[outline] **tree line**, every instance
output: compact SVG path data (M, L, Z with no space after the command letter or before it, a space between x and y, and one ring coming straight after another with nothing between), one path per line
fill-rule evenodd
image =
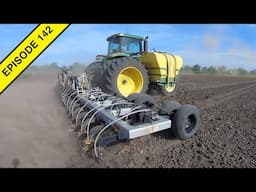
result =
M186 65L184 66L183 70L184 72L193 73L200 73L213 74L230 75L256 75L256 69L249 71L243 68L228 69L226 66L218 66L216 67L212 66L206 67L208 66L202 66L198 64L196 64L192 66Z
M189 73L193 73L198 74L200 73L205 74L211 74L230 75L255 75L256 77L256 69L252 70L249 71L245 69L240 67L241 68L230 69L225 66L218 66L216 67L212 66L206 67L208 66L202 66L198 64L192 65L194 66L186 65L184 66L182 71ZM55 62L51 62L53 63L37 66L39 65L34 65L30 66L28 70L39 70L39 71L43 69L59 69L64 67L62 66L57 66L59 65ZM85 64L77 63L79 62L74 62L72 65L66 66L67 69L72 71L78 73L84 72L84 70L86 66Z

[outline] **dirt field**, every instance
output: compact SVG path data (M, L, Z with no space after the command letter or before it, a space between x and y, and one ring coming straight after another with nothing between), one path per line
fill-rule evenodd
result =
M182 75L177 88L175 95L171 97L154 96L160 105L165 100L176 100L183 104L188 103L196 105L200 109L201 123L201 130L192 138L185 141L176 140L170 136L168 131L139 138L107 148L104 161L98 163L92 158L82 155L80 144L70 130L71 122L55 91L57 79L57 72L34 74L30 77L18 80L0 96L0 118L1 122L0 137L0 167L157 167L248 167L256 167L256 79L250 78L220 77L208 76Z
M83 160L80 155L80 151L77 139L71 136L68 130L70 128L71 124L66 115L65 110L59 101L55 93L56 77L57 72L46 72L42 73L34 73L28 78L16 80L0 97L0 128L0 167L43 167L78 167L83 165Z

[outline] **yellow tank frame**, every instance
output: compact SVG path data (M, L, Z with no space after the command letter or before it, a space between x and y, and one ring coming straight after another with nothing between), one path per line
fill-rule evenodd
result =
M162 85L171 85L173 86L178 79L179 75L179 73L183 65L183 59L179 56L167 53L157 52L146 52L141 55L141 63L145 66L148 71L150 83L156 83Z

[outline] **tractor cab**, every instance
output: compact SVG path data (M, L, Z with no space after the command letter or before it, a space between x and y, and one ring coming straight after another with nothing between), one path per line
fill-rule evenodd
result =
M141 54L145 49L142 45L144 38L139 36L127 34L118 33L118 34L111 35L111 36L107 38L107 40L109 43L108 52L108 56L112 57L119 56L128 56Z

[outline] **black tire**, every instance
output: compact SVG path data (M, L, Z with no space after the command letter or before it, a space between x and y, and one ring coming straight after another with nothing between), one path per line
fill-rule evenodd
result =
M163 103L160 111L159 112L160 115L171 115L177 111L181 106L181 104L179 102L175 101L167 101Z
M103 77L105 77L105 73L103 67L104 63L102 62L98 62L98 61L90 64L85 70L86 73L88 77L88 79L90 83L92 88L96 87L100 87L100 88L104 87L104 82L107 80Z
M135 102L135 101L140 94L139 93L135 93L130 95L127 97L127 100L131 102Z
M181 106L176 112L174 115L172 124L172 128L171 128L174 135L176 137L183 140L191 137L199 130L199 126L200 122L199 113L198 109L195 106L188 104Z
M129 95L127 98L128 101L133 102L137 105L145 105L149 107L151 107L155 105L156 104L154 98L152 96L145 94L131 94L133 95Z
M144 66L139 62L132 58L122 57L121 58L117 58L110 60L108 60L106 64L107 70L105 70L106 74L106 84L106 92L114 94L115 93L120 96L123 97L127 97L123 95L122 95L117 86L117 80L118 76L123 69L127 67L133 67L140 71L143 77L143 85L141 90L140 93L146 93L148 89L149 81L148 74Z
M175 92L176 88L174 88L175 89L171 92L168 92L165 87L166 86L160 86L159 88L161 93L162 93L163 96L171 96L175 94ZM176 85L174 86L176 87Z

